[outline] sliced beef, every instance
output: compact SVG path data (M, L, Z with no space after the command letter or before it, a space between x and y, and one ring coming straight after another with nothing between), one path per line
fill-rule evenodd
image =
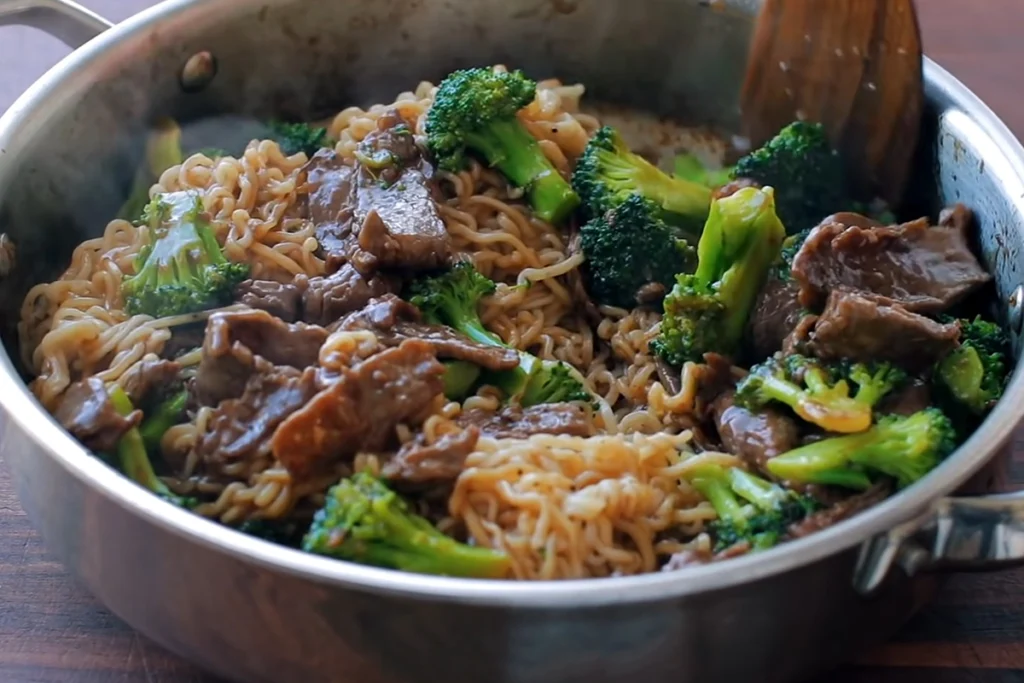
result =
M794 259L791 272L801 287L801 302L805 307L817 310L833 289L846 288L874 293L896 301L909 311L924 313L942 312L991 280L969 248L966 228L969 222L965 217L966 208L960 207L944 214L944 223L933 227L924 219L889 227L864 227L836 222L820 225L811 232Z
M384 478L397 482L417 484L449 482L454 481L462 471L466 458L474 451L480 435L480 430L475 425L441 436L432 444L428 445L422 433L405 445L381 467Z
M307 185L311 188L306 203L308 216L314 226L315 235L329 272L336 270L349 260L349 255L352 250L352 195L356 165L348 163L332 149L325 148L317 151L304 167Z
M180 387L180 381L181 365L173 361L161 359L144 360L131 367L121 379L120 383L129 398L135 406L140 406L145 399L165 394L169 388Z
M307 181L313 189L308 200L308 212L330 272L348 262L366 277L380 269L431 269L447 264L451 255L451 241L433 198L430 183L433 171L416 146L411 129L396 111L390 111L378 119L376 130L367 135L357 149L355 166L347 164L331 150L321 150L306 164Z
M932 405L931 391L927 382L915 378L904 386L884 397L879 403L877 411L880 414L894 414L904 416L909 416L922 410Z
M491 370L507 370L519 366L519 356L516 350L479 344L448 327L422 322L422 317L418 308L391 293L370 302L367 306L345 317L335 328L342 330L369 330L375 333L384 346L397 346L409 339L418 339L427 342L439 358L463 360Z
M594 434L593 426L584 411L576 404L560 403L534 406L527 408L511 405L506 406L496 412L479 409L468 410L455 419L456 423L466 428L475 427L479 429L481 435L495 439L508 438L524 439L536 434L565 435L585 437Z
M444 223L439 216L428 182L433 172L429 164L423 159L414 143L412 132L404 120L395 111L378 118L377 130L366 137L360 147L360 168L354 213L355 222L360 225L358 240L359 249L373 256L379 268L430 269L446 265L451 255L451 240Z
M247 379L241 396L223 401L215 409L207 430L194 448L210 474L222 473L225 467L235 463L261 457L269 457L271 450L271 436L283 421L310 401L317 392L317 370L311 367L301 370L285 366L275 366L257 357L255 372Z
M362 308L375 298L397 292L400 286L398 279L392 276L377 274L366 277L348 263L333 273L322 277L313 277L303 281L304 289L302 296L302 319L307 322L326 326L337 321L345 315Z
M959 323L942 324L918 314L908 311L897 303L863 293L835 290L830 294L825 308L811 332L807 347L811 353L825 360L849 359L863 361L889 361L897 363L912 371L925 369L957 347L960 333Z
M202 350L202 358L195 378L194 392L201 405L215 405L224 399L240 397L255 369L255 357L261 357L273 365L300 369L317 364L319 351L329 333L323 328L299 323L286 323L261 310L219 312L210 317Z
M395 444L395 426L422 413L443 390L444 366L437 361L431 346L422 340L406 340L399 346L379 353L351 368L346 368L326 382L326 386L311 400L289 416L274 433L272 445L274 455L297 478L305 477L321 468L326 463L362 452L382 452Z
M799 299L800 285L793 279L781 279L773 276L768 278L756 301L750 320L750 337L755 358L767 358L781 349L787 337L792 333L806 313Z
M98 453L112 453L121 437L132 428L138 425L142 418L142 411L136 410L127 416L122 416L115 410L103 381L96 377L91 377L72 384L66 389L53 413L56 420L70 433L91 450Z
M265 280L256 280L248 279L238 285L235 291L235 301L255 309L263 310L280 319L287 322L293 322L301 318L302 288L294 284Z
M728 452L738 456L753 467L763 471L768 460L795 448L799 443L800 434L796 421L781 412L768 408L755 413L733 404L734 392L730 390L719 395L711 404L711 413L724 449Z
M790 526L787 534L789 538L801 538L834 525L886 499L892 490L888 482L882 481L877 483L867 490L839 501L823 510L813 513L799 522Z

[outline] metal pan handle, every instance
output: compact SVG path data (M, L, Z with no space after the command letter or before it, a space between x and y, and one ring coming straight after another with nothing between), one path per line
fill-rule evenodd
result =
M22 25L34 27L58 39L73 49L78 48L113 26L111 22L70 0L0 0L0 27L7 25Z
M909 575L928 570L974 571L1003 569L1024 563L1024 492L972 497L951 497L938 500L926 512L887 533L870 540L862 546L854 579L855 588L864 593L871 593L880 586L893 566L899 566Z

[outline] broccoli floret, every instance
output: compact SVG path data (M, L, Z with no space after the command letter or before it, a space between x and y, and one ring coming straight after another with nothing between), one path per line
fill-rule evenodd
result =
M866 430L872 423L871 404L860 401L850 396L850 389L846 380L837 377L833 371L815 360L798 355L792 355L785 358L774 357L751 368L749 373L738 383L735 398L737 405L756 411L773 402L785 404L804 420L831 432L850 433Z
M156 407L151 416L147 417L140 426L139 430L147 449L151 451L158 450L164 434L172 427L180 423L190 396L186 390L181 390Z
M276 142L285 156L292 156L300 152L305 153L307 157L312 157L319 149L332 146L334 142L328 137L326 128L311 125L306 123L287 123L279 121L271 121L267 124L269 131L268 138Z
M870 363L856 362L849 362L844 364L843 373L847 379L857 385L857 390L854 396L855 400L867 406L872 407L876 406L881 399L905 383L909 377L905 371L889 362L874 362Z
M699 184L711 188L717 188L729 183L732 179L734 168L730 167L717 169L710 169L693 154L689 153L684 153L677 156L674 161L673 176L679 179Z
M715 551L719 552L740 542L747 542L754 551L770 548L784 538L790 525L803 519L820 507L813 498L786 489L739 468L726 468L714 464L700 465L687 475L688 481L712 504L719 518L708 525L708 530L715 539Z
M140 251L135 263L136 273L123 279L121 288L125 301L125 309L128 313L163 317L199 311L230 303L235 286L249 275L248 264L230 262L226 259L202 210L202 203L198 194L187 191L159 194L146 208L145 218L150 228L150 243Z
M935 372L936 383L948 396L944 402L952 413L965 410L975 418L983 416L990 410L1002 395L1009 376L1006 359L1009 348L1008 336L1000 326L979 316L971 320L961 320L961 346L938 363Z
M181 131L174 119L164 118L159 121L147 140L144 160L136 172L129 197L117 213L119 218L134 222L139 220L150 200L149 193L151 187L165 170L183 162L183 155L181 144Z
M749 187L713 202L711 212L698 245L698 264L695 274L678 274L676 284L665 300L660 336L652 342L652 349L668 362L678 366L687 361L700 361L706 351L733 355L739 348L749 314L785 239L784 228L775 214L772 188Z
M444 361L445 372L444 377L444 396L450 400L461 400L469 396L481 374L481 369L478 365L465 361Z
M712 190L704 184L670 176L639 155L631 152L615 128L603 127L592 137L578 162L573 175L573 186L582 200L589 217L601 216L621 205L634 195L639 195L651 204L652 212L670 224L690 228L677 236L693 240L699 237L699 229L710 213Z
M636 294L644 286L652 282L661 283L667 288L672 287L677 274L691 270L695 250L685 241L678 238L671 228L653 214L649 203L638 195L633 195L605 214L593 218L582 226L580 233L581 247L587 263L588 289L592 296L601 303L629 309L637 305Z
M766 467L772 475L786 481L802 484L815 483L837 485L855 489L866 489L870 484L869 474L893 477L901 487L908 486L932 470L956 445L954 429L949 419L938 408L927 408L907 417L895 415L884 417L866 431L829 438L803 446L768 460Z
M173 504L189 509L196 505L195 499L174 494L156 474L148 454L146 444L139 428L133 427L121 437L117 445L117 460L122 473L140 485ZM122 416L130 415L134 410L131 400L120 386L115 386L107 391L110 399L115 410Z
M740 159L734 170L734 177L750 179L763 186L770 186L776 189L777 214L789 233L794 234L811 228L826 216L850 204L846 179L841 158L831 145L822 126L814 123L794 122L784 128L761 148Z
M478 307L480 299L495 292L495 283L477 271L470 262L461 261L444 273L412 281L407 292L407 299L419 308L428 322L449 326L480 344L509 348L498 336L485 328L479 316ZM509 399L513 399L525 407L546 403L593 399L575 368L560 361L542 360L525 351L517 350L521 361L514 370L485 373L485 382L501 389Z
M381 481L367 472L361 472L339 482L329 490L325 506L316 513L314 520L302 543L303 549L308 552L375 566L428 574L476 578L503 578L509 573L510 561L506 554L499 551L462 544L438 531L429 521L411 512L405 502Z
M568 183L545 156L537 140L517 118L517 112L533 101L537 84L518 71L504 73L487 68L474 68L454 72L441 82L426 120L427 143L439 167L455 172L463 168L467 151L475 153L506 176L513 185L525 189L532 209L541 219L553 223L560 223L579 205L579 198Z

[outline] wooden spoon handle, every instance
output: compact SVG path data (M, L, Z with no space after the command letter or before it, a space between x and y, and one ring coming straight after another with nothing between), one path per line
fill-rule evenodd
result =
M918 138L923 102L921 40L913 0L765 0L756 28L741 100L745 134L754 146L762 143L795 119L822 122L836 148L844 154L852 180L860 191L880 196L896 207L901 200Z

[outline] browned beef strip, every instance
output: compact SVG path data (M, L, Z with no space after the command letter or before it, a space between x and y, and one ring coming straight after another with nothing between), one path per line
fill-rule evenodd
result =
M811 233L793 260L792 273L801 286L801 304L816 311L833 289L846 288L870 292L892 299L911 312L934 313L945 310L990 281L992 276L985 271L969 248L964 214L966 207L947 212L945 224L932 227L926 219L889 227L870 227L850 226L837 222L818 226Z
M566 435L586 437L593 434L593 426L582 409L574 404L560 403L533 406L525 409L514 405L508 405L495 412L479 409L474 409L464 412L455 419L456 424L466 427L474 426L479 428L481 436L493 438L511 438L524 439L536 434Z
M472 425L464 429L446 434L438 438L435 443L428 445L422 434L402 447L393 457L389 458L382 468L382 475L389 480L413 484L436 483L454 481L460 474L466 459L476 446L480 435L480 430Z
M422 317L418 308L392 294L387 294L373 300L361 310L351 313L338 323L335 329L348 330L369 330L374 332L384 346L396 346L408 339L419 339L428 342L439 358L464 360L491 370L507 370L519 366L519 354L514 350L477 343L448 327L422 322Z
M256 458L268 458L270 454L270 439L275 430L287 417L307 404L317 392L317 369L312 367L301 370L285 366L276 366L256 357L256 371L248 378L241 396L223 401L215 409L207 430L196 445L196 450L210 475L222 474L227 465Z
M792 279L783 280L773 276L768 278L758 297L750 318L750 337L755 358L762 359L770 356L781 349L787 336L791 334L805 314L805 310L799 300L800 285Z
M173 361L158 359L150 359L136 364L129 369L120 380L121 385L134 406L140 406L145 399L152 396L160 396L166 393L169 387L180 388L179 378L181 370L181 365Z
M421 414L443 390L444 366L437 361L430 345L424 341L411 339L394 348L381 352L326 381L326 387L283 422L273 435L272 448L275 456L296 478L306 477L331 461L352 456L359 452L379 452L387 450L395 444L395 426Z
M712 402L711 413L724 449L728 452L738 456L751 466L763 471L768 460L795 448L799 443L800 434L796 421L782 413L768 407L755 413L733 404L734 392L730 390L721 394Z
M877 483L867 490L839 501L827 508L814 513L789 527L788 532L788 538L801 538L826 528L847 519L885 499L891 491L891 487L888 482L882 481Z
M916 378L892 393L882 398L877 408L878 414L894 414L904 416L909 416L922 410L932 405L932 399L929 384Z
M348 262L366 277L380 269L394 268L412 270L433 269L447 264L451 256L451 239L437 209L430 184L434 170L420 153L408 124L393 110L378 118L377 129L366 136L357 149L358 162L353 166L345 163L331 150L321 150L306 166L307 182L314 188L308 199L309 213L330 273Z
M53 413L56 420L70 433L92 451L100 453L111 453L122 436L141 421L143 412L136 410L127 416L122 416L115 410L103 381L96 377L90 377L84 380L71 384L61 397Z
M817 321L807 344L809 351L818 357L827 360L848 359L862 361L889 361L899 364L912 371L921 370L931 365L957 347L960 333L959 323L942 324L918 314L910 312L898 304L864 293L836 290L829 295L826 307Z
M295 284L278 282L269 280L256 280L248 279L238 285L235 291L235 301L255 309L263 310L286 322L293 322L301 318L301 308L303 292L301 287Z
M264 357L270 364L300 369L317 364L319 351L329 333L323 328L299 323L286 323L261 310L218 312L210 317L202 350L202 357L194 383L194 392L202 405L215 405L224 399L240 397L255 367L254 356Z
M302 319L307 322L326 326L337 321L345 315L362 308L375 298L397 292L400 286L399 280L392 276L380 274L365 277L349 264L345 264L338 270L330 275L309 278L306 280L298 279L305 286L302 295Z
M308 215L314 226L315 235L325 260L328 272L333 272L349 260L349 255L352 250L352 194L354 185L355 165L347 162L332 149L326 148L318 151L307 163L304 168L307 185L311 188L306 202Z

